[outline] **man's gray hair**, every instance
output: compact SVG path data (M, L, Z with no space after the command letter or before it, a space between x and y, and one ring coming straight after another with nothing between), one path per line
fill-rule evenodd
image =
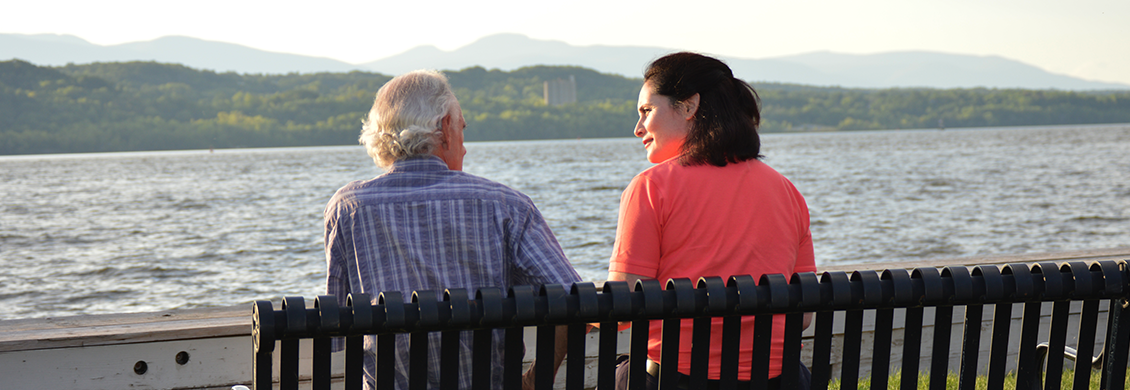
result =
M451 110L456 99L446 78L442 73L430 70L418 70L395 77L380 88L368 116L364 121L359 141L363 144L377 165L383 168L390 166L394 161L430 154L439 146L442 138L441 128L442 120Z

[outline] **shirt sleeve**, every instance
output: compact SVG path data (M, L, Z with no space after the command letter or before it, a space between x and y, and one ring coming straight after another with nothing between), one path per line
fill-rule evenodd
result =
M341 232L336 215L328 208L325 214L325 227L324 236L326 260L327 264L326 293L336 298L340 306L344 307L348 296L351 292L347 271L345 267L345 254L343 250L344 246L341 241ZM344 338L333 338L331 350L337 352L344 349Z
M807 231L800 244L797 255L797 261L794 270L795 273L816 272L817 270L814 259L814 249L813 247L811 233Z
M815 264L814 251L810 226L810 214L803 196L793 186L792 189L795 194L800 212L800 218L799 222L803 228L801 240L798 247L797 257L793 273L816 272L817 268Z
M568 289L572 284L581 280L579 275L568 260L555 237L539 210L530 201L529 208L525 210L518 209L518 218L512 225L511 244L514 261L513 285L562 284Z
M325 216L325 228L324 233L325 251L327 266L326 294L336 296L340 305L345 305L347 296L350 292L349 280L345 266L345 246L342 242L341 230L335 211L327 209Z
M622 194L615 242L609 268L609 272L621 272L653 277L658 276L659 262L661 257L662 231L660 212L662 193L654 181L641 175L635 177Z

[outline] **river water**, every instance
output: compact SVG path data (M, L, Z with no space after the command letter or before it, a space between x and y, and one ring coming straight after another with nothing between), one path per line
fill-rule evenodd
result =
M380 173L360 146L18 156L0 158L0 319L146 311L230 305L294 295L312 297L322 293L325 266L322 248L322 209L335 190L349 181L367 179ZM1130 246L1130 125L782 134L763 135L763 160L791 179L809 202L817 266ZM464 169L527 193L541 209L575 267L586 280L603 280L614 235L619 195L632 176L649 166L638 139L618 139L469 143Z

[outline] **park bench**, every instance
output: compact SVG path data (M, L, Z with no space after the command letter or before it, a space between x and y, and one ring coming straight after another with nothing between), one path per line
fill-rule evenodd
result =
M455 389L452 372L458 371L456 340L464 330L473 331L473 354L486 351L493 329L505 329L506 350L503 388L520 389L524 327L536 327L536 361L552 361L554 327L569 325L569 355L562 367L565 389L585 389L585 370L596 370L596 387L612 390L619 332L599 332L595 368L585 368L585 324L600 323L602 329L616 329L616 322L632 321L629 350L633 357L647 354L647 320L664 321L660 384L673 383L678 353L667 353L678 345L677 321L693 318L690 388L705 388L709 332L722 331L721 388L733 388L737 380L751 380L754 389L767 381L771 315L786 316L784 361L802 359L801 343L804 337L804 359L812 371L812 389L826 389L835 377L842 389L854 389L868 374L871 389L885 389L893 371L927 375L930 389L944 389L948 374L956 372L959 389L972 389L978 376L987 377L987 389L1002 388L1006 380L1015 381L1017 389L1060 388L1065 363L1074 363L1074 389L1087 389L1092 375L1099 375L1102 389L1124 389L1130 342L1130 272L1125 261L1082 262L932 267L870 271L808 273L751 277L645 280L631 286L623 282L604 282L599 290L595 284L516 286L505 291L496 289L401 292L382 292L375 298L355 293L343 307L330 296L318 296L310 306L300 297L286 297L278 310L268 300L253 303L254 388L271 389L275 377L281 390L297 389L300 381L310 381L312 389L330 389L331 337L345 337L344 382L333 385L360 390L364 335L377 335L377 385L380 389L393 387L392 362L394 333L411 334L410 387L424 388L427 332L441 332L442 389ZM737 378L738 343L753 343L752 377ZM312 339L310 378L299 378L299 340ZM642 389L646 359L631 359L629 387ZM753 315L757 331L752 340L739 339L739 318ZM537 389L554 387L551 364L538 364ZM489 380L480 366L473 366L473 388L489 388ZM918 375L901 375L900 389L918 389ZM815 312L813 324L802 336L801 324L805 312ZM711 317L723 317L722 329L710 329ZM785 379L797 367L785 364ZM476 354L475 365L489 361ZM278 373L273 371L277 347ZM781 388L795 388L795 384L783 383Z

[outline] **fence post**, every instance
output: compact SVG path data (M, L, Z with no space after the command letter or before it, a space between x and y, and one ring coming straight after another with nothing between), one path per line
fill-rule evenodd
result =
M252 336L254 357L253 362L253 384L254 390L271 390L273 381L272 374L272 353L275 347L276 333L273 308L270 301L255 301L253 308L253 323Z
M922 331L924 312L923 305L935 305L945 301L944 290L939 271L934 267L921 267L911 271L911 282L916 287L920 285L921 289L915 287L914 294L911 298L913 304L906 309L904 329L903 362L900 389L916 389L920 370ZM938 323L935 321L935 330Z
M460 345L461 332L457 330L448 330L441 332L440 351L440 370L444 373L440 377L440 390L458 390L460 377L466 373L461 372ZM471 321L470 306L468 302L468 292L464 289L446 289L443 295L444 307L450 308L450 313L445 324L453 327L470 325Z
M346 304L352 313L352 321L350 328L352 334L346 337L345 342L345 390L361 390L363 386L364 354L364 336L355 332L371 328L374 323L371 300L368 294L351 294L346 297Z
M730 314L723 317L722 342L722 360L720 370L721 388L733 388L737 386L738 376L738 361L742 343L741 339L742 313L753 313L759 305L759 298L756 284L751 275L736 275L730 277L726 283L727 308Z
M1078 334L1077 356L1074 368L1074 389L1088 389L1093 368L1095 336L1097 331L1099 300L1093 298L1097 288L1102 284L1094 283L1091 273L1092 269L1101 272L1101 266L1096 264L1092 267L1082 262L1069 262L1076 285L1076 293L1085 292L1087 298L1083 300L1080 315Z
M1110 303L1110 316L1107 341L1104 352L1103 375L1100 389L1124 389L1126 376L1128 353L1130 349L1130 304L1124 294L1127 281L1126 277L1127 265L1126 261L1120 261L1115 264L1103 264L1105 284L1107 292L1118 294L1120 298L1112 299Z
M331 379L331 345L332 341L325 333L341 331L340 312L336 297L323 295L316 298L314 304L319 316L318 332L324 336L314 338L313 347L312 390L329 390Z
M578 319L589 320L584 323L573 323L568 326L568 345L566 375L566 388L570 390L580 390L584 388L585 350L585 344L586 333L589 329L588 322L597 320L600 310L595 284L591 282L579 282L573 284L570 290L571 299L576 301L577 309L575 313Z
M786 315L784 338L785 343L782 355L781 388L797 388L801 361L800 352L805 312L797 312ZM806 308L812 310L820 306L820 290L819 281L813 272L792 274L789 282L790 294L790 307L799 308Z
M287 336L305 332L307 323L305 304L303 297L284 297L282 304L282 309L285 313L285 331L281 342L280 361L280 375L279 390L297 390L299 377L299 340L295 338L287 338Z
M600 296L610 303L610 308L607 319L600 323L600 333L598 359L598 374L597 387L603 389L611 389L615 387L615 380L616 362L618 358L616 351L619 327L617 320L630 318L632 313L631 292L627 283L623 281L605 281Z
M508 289L508 302L513 304L513 317L506 321L504 337L505 350L504 355L503 390L517 390L521 389L524 347L523 342L523 334L524 330L521 324L532 323L536 320L535 292L533 286L524 285L522 286L513 286Z
M813 350L812 385L814 389L826 389L830 381L832 372L831 355L831 346L833 335L833 322L835 314L834 310L829 309L818 311L815 315ZM846 273L839 271L825 272L821 275L821 299L825 307L834 307L840 305L845 305L851 301L850 281Z
M376 386L380 389L392 389L395 385L395 363L391 364L379 363L383 362L395 362L396 334L380 334L376 336L377 341L376 350ZM383 306L385 323L385 329L402 329L406 324L406 315L402 293L396 291L382 292L378 295L378 305Z
M546 309L544 318L537 322L550 324L537 326L537 345L535 361L536 370L535 375L535 389L548 390L552 388L554 380L554 367L556 352L556 347L557 326L551 323L566 319L569 313L566 295L563 285L557 284L550 284L541 286L539 293Z
M633 358L629 360L629 389L644 389L647 373L646 368L648 352L649 328L649 320L645 319L632 320L631 327L630 355ZM642 304L634 315L639 316L653 316L660 317L664 310L662 290L662 286L658 280L652 279L641 279L636 282L633 295L642 296Z
M494 343L494 329L505 323L502 293L501 289L494 287L487 287L476 290L476 300L481 314L478 326L482 328L474 330L473 339L472 388L476 390L489 390L496 385L492 383L494 370L491 355Z
M428 386L429 350L430 339L429 332L425 330L417 330L421 327L425 328L437 326L440 324L437 295L433 289L426 291L413 291L410 299L415 308L409 311L412 315L406 314L406 319L410 317L415 318L415 323L406 323L406 325L415 325L418 329L409 333L409 360L408 364L409 390L426 390Z

